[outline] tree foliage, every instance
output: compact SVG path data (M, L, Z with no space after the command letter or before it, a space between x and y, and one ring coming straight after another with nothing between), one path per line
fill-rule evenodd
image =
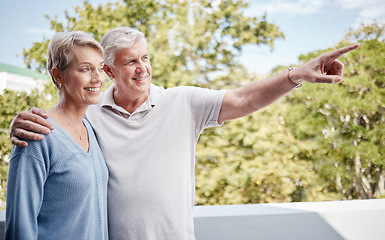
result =
M228 122L220 128L208 129L200 138L197 149L197 178L196 182L197 188L196 200L198 204L233 204L301 201L327 200L336 199L336 194L327 190L317 175L312 171L314 167L310 154L316 147L315 142L310 140L302 141L295 138L288 128L283 113L285 108L290 106L281 101L268 108L244 118Z
M239 63L237 59L244 45L249 44L268 44L272 49L274 40L284 37L277 26L267 21L266 16L256 17L248 17L243 14L248 5L241 0L210 1L196 0L169 0L165 1L145 0L126 0L94 7L86 2L75 8L75 16L71 16L66 11L66 24L59 22L56 17L52 18L47 16L51 23L51 28L56 31L69 31L78 30L88 32L98 40L108 31L116 27L124 26L135 27L145 34L149 42L148 48L150 53L153 70L154 83L167 87L178 85L194 85L213 80L213 75L224 70L228 72L238 71ZM26 66L33 67L44 72L46 61L44 57L48 41L34 43L30 49L24 51Z
M206 129L199 139L196 157L196 204L226 204L301 201L312 201L376 197L383 196L384 168L385 147L384 118L385 103L384 96L384 26L373 23L350 31L337 47L358 41L362 46L341 59L346 65L344 82L338 85L305 84L268 108L244 118L227 122L222 127ZM238 87L258 79L237 62L245 44L266 44L273 48L274 40L284 37L277 26L268 22L266 16L247 17L242 13L248 6L241 0L208 1L198 0L127 0L93 6L86 2L76 7L74 17L67 12L65 22L59 22L56 17L47 17L54 31L67 31L78 30L88 32L98 40L110 29L120 26L134 27L146 34L149 43L148 47L152 64L154 83L166 87L181 85L193 85L218 89ZM0 141L1 159L1 185L4 191L7 164L5 160L11 149L7 131L11 119L20 111L36 106L48 109L57 101L56 90L51 82L44 92L28 95L6 91L2 96L0 108L2 121L2 129ZM24 50L26 66L45 72L45 57L48 41L45 39ZM300 56L300 60L304 62L331 48ZM277 66L273 74L287 67Z
M34 106L43 108L47 105L44 97L46 95L35 90L28 94L25 92L20 92L5 90L2 95L0 95L0 157L0 208L4 208L5 198L6 181L8 169L8 163L10 155L12 149L12 145L9 139L8 129L11 121L20 111L26 110Z
M345 65L345 81L336 86L324 85L320 86L310 85L305 85L306 91L297 91L287 100L296 106L287 113L293 133L299 139L315 139L323 147L312 153L316 158L316 171L323 175L324 179L329 179L329 187L340 193L343 198L352 199L371 198L384 196L385 165L385 120L384 116L385 108L385 56L384 25L373 24L369 25L362 25L360 29L352 30L347 34L345 39L339 43L337 47L359 41L361 45L358 49L341 58ZM300 56L301 61L307 61L323 51Z
M341 58L345 65L345 81L338 85L314 84L306 84L300 89L295 90L280 101L265 109L248 117L229 122L220 128L207 130L198 143L197 160L197 193L196 199L198 204L217 204L331 200L346 199L362 199L384 197L384 185L385 135L384 116L385 99L384 89L385 73L383 68L385 64L383 32L385 26L374 23L370 25L363 25L358 29L352 29L336 47L341 47L359 41L361 45L359 49L352 52ZM304 63L324 52L334 49L326 49L300 56L300 61ZM278 73L289 66L278 66L272 73Z
M125 26L137 28L145 34L149 43L148 47L151 57L153 72L153 82L164 87L170 87L178 85L196 85L208 87L228 87L229 81L217 81L226 77L218 77L219 72L242 82L251 75L239 64L237 58L246 44L268 44L272 49L274 40L284 37L277 26L268 22L266 16L256 17L246 17L243 12L248 6L241 0L210 1L196 0L168 0L164 1L146 0L124 0L97 6L93 6L86 1L75 7L75 14L71 15L67 10L65 14L65 22L60 22L56 16L45 16L51 25L51 29L57 32L64 31L80 31L89 32L97 41L108 31L116 27ZM47 110L58 101L54 85L50 82L43 93L34 93L28 96L23 93L5 92L2 97L2 119L3 129L1 137L2 169L1 175L3 191L4 192L7 164L3 158L10 155L11 147L7 131L11 119L20 111L36 106ZM34 42L32 47L23 51L26 67L42 72L46 70L46 52L49 41L45 38L40 42Z

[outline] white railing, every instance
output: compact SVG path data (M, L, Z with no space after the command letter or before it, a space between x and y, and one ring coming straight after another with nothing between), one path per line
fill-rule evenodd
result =
M283 203L271 204L230 205L210 206L197 206L194 210L195 232L197 240L249 240L253 239L272 240L332 240L336 239L361 240L385 240L385 199L379 199L377 200L361 200L318 202Z
M194 216L196 240L308 240L339 240L343 239L352 240L385 240L385 199L378 199L376 200L362 200L340 201L263 204L232 205L198 206L194 207ZM0 239L3 239L4 233L5 211L0 209Z

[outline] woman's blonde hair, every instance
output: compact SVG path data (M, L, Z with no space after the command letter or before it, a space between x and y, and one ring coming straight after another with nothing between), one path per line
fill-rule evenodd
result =
M73 45L80 46L89 46L94 48L100 52L102 56L104 52L102 46L93 38L87 34L83 32L79 31L74 31L70 32L58 32L52 37L48 46L47 55L47 70L51 77L55 85L59 90L60 84L56 82L52 74L52 69L56 66L60 71L64 72L69 64L72 60L71 49Z

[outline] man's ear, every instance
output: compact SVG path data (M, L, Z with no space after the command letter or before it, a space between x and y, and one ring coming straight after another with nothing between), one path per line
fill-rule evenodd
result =
M60 71L57 67L53 67L51 71L52 73L53 78L54 78L57 83L62 84L61 72Z
M104 65L103 70L104 68L104 71L111 80L114 79L114 75L111 70L111 67L107 65Z

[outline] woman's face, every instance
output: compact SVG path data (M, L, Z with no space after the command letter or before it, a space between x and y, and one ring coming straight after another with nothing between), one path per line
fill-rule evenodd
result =
M72 58L70 63L62 75L63 77L61 82L62 86L61 90L64 94L64 100L80 106L85 105L95 104L99 102L99 97L105 78L103 71L104 64L103 63L103 56L96 49L89 46L73 46L71 49Z

